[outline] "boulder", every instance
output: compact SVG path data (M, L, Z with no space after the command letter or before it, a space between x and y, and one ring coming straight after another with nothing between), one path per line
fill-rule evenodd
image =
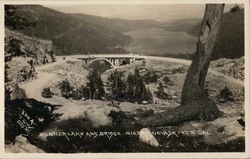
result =
M13 142L9 144L5 145L5 152L10 153L46 153L43 150L33 145L28 142L26 137L21 136L17 136L15 139L15 142Z
M26 143L27 142L27 138L24 137L19 135L20 136L16 136L15 141L21 143Z
M204 142L210 145L215 145L229 142L230 141L236 140L243 137L245 133L244 128L238 121L242 117L238 116L233 116L235 117L231 117L219 118L213 121L207 122L201 122L195 121L187 122L178 127L179 130L186 131L194 131L197 133L193 135L202 135L204 138Z
M119 111L119 109L115 107L105 106L101 107L94 107L90 109L85 112L85 118L90 121L93 127L97 127L104 126L112 125L112 118L108 116L109 114L112 110L117 111Z
M24 90L20 88L18 84L14 82L8 82L10 83L6 83L5 86L5 94L6 92L5 97L7 97L8 96L10 100L21 99L27 98L26 97L26 95Z
M151 132L148 128L144 128L140 130L139 135L139 140L144 143L147 144L148 144L154 147L159 147L160 145L156 138L155 138Z
M215 120L210 122L210 127L209 125L206 129L212 134L208 136L205 136L205 142L209 144L215 144L226 143L230 141L235 140L239 138L244 137L245 135L244 127L243 126L239 124L237 120L240 119L240 116L234 116L236 117L224 118L219 118Z
M142 101L142 104L146 105L147 103L148 105L148 101Z

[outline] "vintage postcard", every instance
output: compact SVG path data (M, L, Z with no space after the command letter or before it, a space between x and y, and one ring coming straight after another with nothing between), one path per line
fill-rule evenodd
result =
M47 1L11 1L3 0L1 4L1 69L1 122L1 157L8 158L66 158L162 158L166 157L179 158L249 158L249 12L249 0L228 1L215 0L211 1L183 0L179 1L163 0L156 1L150 0L138 1L134 0L102 1Z

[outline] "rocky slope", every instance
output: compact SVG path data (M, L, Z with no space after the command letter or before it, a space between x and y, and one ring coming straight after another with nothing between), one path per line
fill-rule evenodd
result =
M237 59L232 59L222 58L211 62L210 67L213 69L226 75L244 81L245 77L245 72L244 74L245 69L244 65L245 61L244 56L241 57Z
M5 145L5 152L8 153L44 153L44 151L33 145L28 142L26 138L21 136L17 136L15 140L15 142Z
M24 57L32 57L34 61L34 64L43 64L52 62L53 54L53 45L52 41L46 40L44 40L28 36L24 35L24 34L9 30L8 28L5 28L5 37L6 49L8 49L8 47L13 47L14 44L12 44L13 40L17 40L19 42L15 45L20 45L16 47L20 47L20 54ZM7 53L5 57L9 55L10 56L12 56Z
M50 87L53 93L53 94L61 96L60 95L60 83L64 80L68 80L71 86L75 88L79 88L83 85L86 85L87 81L87 79L86 79L89 72L88 69L87 65L82 61L72 61L68 60L64 62L66 63L56 65L52 68L48 68L41 70L43 71L56 74L57 76L57 77L54 81L47 86Z
M19 131L15 129L17 128L13 120L15 120L15 115L19 116L18 115L16 110L20 103L16 104L11 108L9 104L14 101L19 100L25 99L27 98L25 90L19 87L20 83L23 83L33 79L37 78L37 73L35 69L35 65L47 64L53 62L55 59L53 53L53 46L52 42L26 36L20 33L15 32L5 28L5 129L8 134L5 137L5 143L8 143L5 148L6 152L18 153L23 152L44 152L35 146L29 143L25 137L19 136L12 139L13 133L18 135ZM26 107L32 107L30 105ZM37 104L31 105L33 106ZM8 142L13 141L10 143Z
M12 31L5 27L5 83L6 93L10 95L10 99L19 99L25 97L25 93L19 88L18 83L22 82L36 78L36 73L34 65L46 64L52 62L54 59L53 50L53 46L52 41L43 40L36 38L30 37L23 34Z

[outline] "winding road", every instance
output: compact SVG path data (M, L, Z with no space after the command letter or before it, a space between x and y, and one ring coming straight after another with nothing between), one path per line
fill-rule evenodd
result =
M46 102L50 102L52 101L48 101L48 99L41 96L42 89L46 87L46 85L47 85L51 82L56 78L57 78L57 75L55 74L42 71L44 69L52 67L56 65L58 65L63 63L66 61L59 60L59 61L52 63L44 65L38 66L36 67L37 77L37 78L31 81L25 82L27 83L20 84L20 88L24 89L27 97L29 98L33 98L40 101ZM57 104L59 103L55 103L53 104Z

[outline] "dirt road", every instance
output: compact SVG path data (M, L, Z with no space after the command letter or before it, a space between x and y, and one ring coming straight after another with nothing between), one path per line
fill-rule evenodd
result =
M46 102L47 100L41 96L42 89L48 84L53 81L56 77L56 75L51 73L37 71L38 75L37 74L37 79L31 81L20 85L20 87L24 89L28 98L32 98L37 99L37 100Z

